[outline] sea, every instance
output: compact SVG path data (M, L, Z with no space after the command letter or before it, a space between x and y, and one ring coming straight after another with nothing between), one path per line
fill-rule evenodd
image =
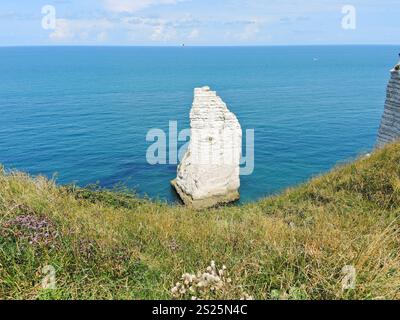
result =
M386 86L390 76L389 71L398 60L399 46L301 46L223 47L61 47L0 47L0 163L8 170L18 170L55 179L58 184L97 185L107 188L124 185L141 196L161 201L176 202L177 198L169 183L176 176L177 164L171 161L155 164L149 163L147 155L149 147L155 142L148 139L149 132L164 132L169 156L170 123L176 123L178 132L189 127L189 115L195 87L211 86L237 116L244 132L244 143L247 130L254 130L254 148L249 148L249 158L254 151L254 168L252 174L241 176L241 203L257 200L308 180L371 151L374 147L384 106Z

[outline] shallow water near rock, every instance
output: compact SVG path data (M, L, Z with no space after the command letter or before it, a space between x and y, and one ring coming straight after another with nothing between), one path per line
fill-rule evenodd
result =
M176 164L152 166L146 162L146 150L152 144L146 141L146 133L153 128L159 128L168 132L169 121L177 120L179 130L189 127L189 113L193 97L193 88L205 85L211 86L237 116L244 130L255 129L255 169L252 175L242 177L241 193L243 202L255 200L306 180L333 167L339 162L350 160L374 146L384 105L386 86L399 49L395 46L315 46L311 47L191 47L180 48L106 47L62 47L0 48L0 162L9 168L50 176L57 172L57 181L61 184L75 182L82 185L98 182L107 188L121 182L153 198L177 201L169 182L176 176Z

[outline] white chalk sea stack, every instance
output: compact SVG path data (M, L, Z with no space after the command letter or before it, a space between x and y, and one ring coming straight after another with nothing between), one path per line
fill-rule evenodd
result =
M191 139L187 150L178 168L177 178L172 183L185 205L197 209L203 209L238 200L240 196L239 192L240 184L240 161L242 149L242 129L237 118L217 94L208 87L194 89L194 99L190 115Z
M382 147L386 144L394 141L400 139L400 71L395 69L391 70L391 78L387 87L387 94L384 113L382 119L379 131L377 146L378 148Z

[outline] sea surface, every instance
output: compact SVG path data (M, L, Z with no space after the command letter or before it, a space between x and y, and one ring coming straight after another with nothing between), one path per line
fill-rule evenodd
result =
M336 165L351 160L374 147L385 98L385 90L390 70L396 62L400 48L395 46L312 46L308 47L73 47L0 47L0 162L8 169L18 169L34 175L41 174L51 177L55 176L59 184L74 183L82 186L94 183L110 188L122 183L137 191L140 195L162 200L177 201L169 183L176 175L176 164L150 165L146 159L146 151L152 143L145 140L150 129L159 128L168 133L169 121L178 121L178 131L189 127L189 115L195 87L207 85L217 92L239 119L243 129L255 129L255 167L252 175L242 177L241 193L243 202L259 199L305 181L332 168Z

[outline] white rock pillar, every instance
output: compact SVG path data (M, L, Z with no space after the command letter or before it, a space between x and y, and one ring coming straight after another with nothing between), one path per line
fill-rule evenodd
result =
M240 177L240 161L242 149L242 130L238 120L234 114L228 110L227 106L217 94L208 87L194 89L194 99L190 115L191 139L187 151L178 168L177 178L172 183L183 202L188 206L197 209L201 209L235 201L239 199Z
M382 147L386 144L394 141L400 139L400 64L391 70L391 78L387 87L387 94L384 112L381 123L378 136L377 143L378 148Z

